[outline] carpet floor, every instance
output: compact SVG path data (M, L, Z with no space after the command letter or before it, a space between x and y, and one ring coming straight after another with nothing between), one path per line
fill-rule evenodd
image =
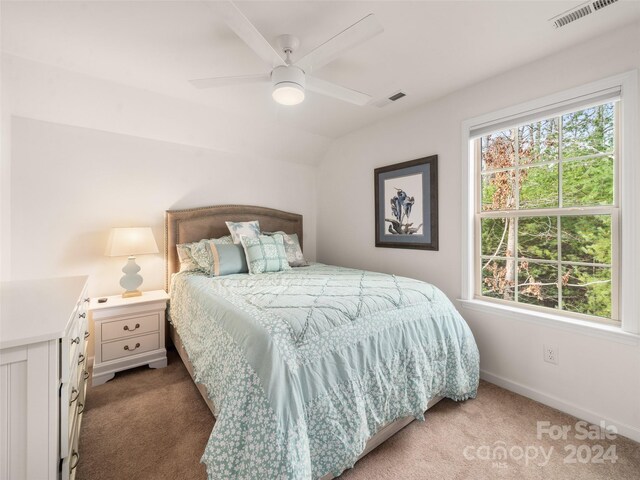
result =
M620 436L613 439L582 439L579 434L583 431L575 418L486 382L481 382L477 399L459 403L445 399L428 411L425 422L414 422L357 463L355 467L340 476L343 480L396 479L411 480L434 479L442 480L483 479L640 479L640 444ZM183 480L207 479L205 468L199 461L214 423L212 416L175 351L169 351L167 368L157 370L143 367L120 373L106 384L88 389L79 447L80 457L76 479L81 480L120 480L124 479ZM546 429L538 434L537 422L548 422L552 434L564 426L571 428L565 438L551 439Z

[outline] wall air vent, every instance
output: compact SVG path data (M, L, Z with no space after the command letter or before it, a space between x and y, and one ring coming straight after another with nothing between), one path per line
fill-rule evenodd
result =
M397 91L374 102L372 102L372 105L381 108L389 104L397 101L407 95L401 91Z
M568 24L602 9L603 8L617 2L619 0L596 0L583 3L570 10L564 12L549 20L555 28L565 27Z

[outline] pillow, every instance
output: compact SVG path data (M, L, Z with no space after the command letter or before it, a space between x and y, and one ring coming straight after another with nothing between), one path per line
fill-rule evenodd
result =
M221 276L239 273L248 273L248 268L245 253L242 245L230 244L217 244L210 241L209 246L212 253L214 266L213 271L213 276Z
M241 242L245 252L249 273L254 274L270 272L275 272L291 269L287 260L284 244L284 240L282 234L275 234L271 236L263 235L256 237L251 237L241 236Z
M252 238L258 237L260 235L260 231L259 222L256 220L252 221L246 222L225 222L231 234L232 239L234 244L241 244L240 236L246 236Z
M179 260L180 264L180 272L190 272L199 270L199 266L195 260L191 255L191 249L190 244L177 244L176 247Z
M228 236L215 239L206 239L196 242L185 244L180 244L176 245L181 264L180 271L196 271L203 272L209 275L213 274L214 267L214 262L209 243L222 244L233 244L232 238Z
M283 237L285 250L288 262L291 267L301 267L310 265L305 260L302 252L297 234L287 234L281 231L276 232L264 232L265 235L281 234Z

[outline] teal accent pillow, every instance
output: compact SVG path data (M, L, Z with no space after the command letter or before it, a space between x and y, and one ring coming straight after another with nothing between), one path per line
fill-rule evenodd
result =
M248 268L245 253L242 245L230 244L218 244L211 242L209 245L212 253L214 265L213 272L213 276L221 276L239 273L248 273Z
M249 272L251 274L256 274L270 272L276 272L291 269L287 260L284 244L284 240L282 234L276 234L269 236L265 235L261 235L257 237L251 237L241 236L241 242L244 249Z
M302 252L297 234L287 234L281 231L275 232L264 232L265 235L281 234L283 237L286 255L288 262L291 267L301 267L310 265L305 260Z
M229 221L225 222L229 230L234 244L241 244L240 236L254 237L258 237L260 234L260 229L259 222L256 220L253 221L243 222L231 222Z

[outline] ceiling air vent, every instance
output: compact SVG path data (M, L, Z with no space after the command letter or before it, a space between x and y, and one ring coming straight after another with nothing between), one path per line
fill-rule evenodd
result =
M592 3L593 8L595 11L600 10L600 9L610 5L618 1L619 0L597 0Z
M389 100L394 101L394 102L400 99L401 98L406 96L406 94L402 92L399 92L389 97Z
M402 98L406 96L406 94L405 93L401 91L397 91L387 97L383 98L372 103L372 105L373 105L380 108L397 101Z
M592 13L619 1L617 0L596 0L581 4L574 8L550 19L556 29L564 26L588 15L592 14Z

